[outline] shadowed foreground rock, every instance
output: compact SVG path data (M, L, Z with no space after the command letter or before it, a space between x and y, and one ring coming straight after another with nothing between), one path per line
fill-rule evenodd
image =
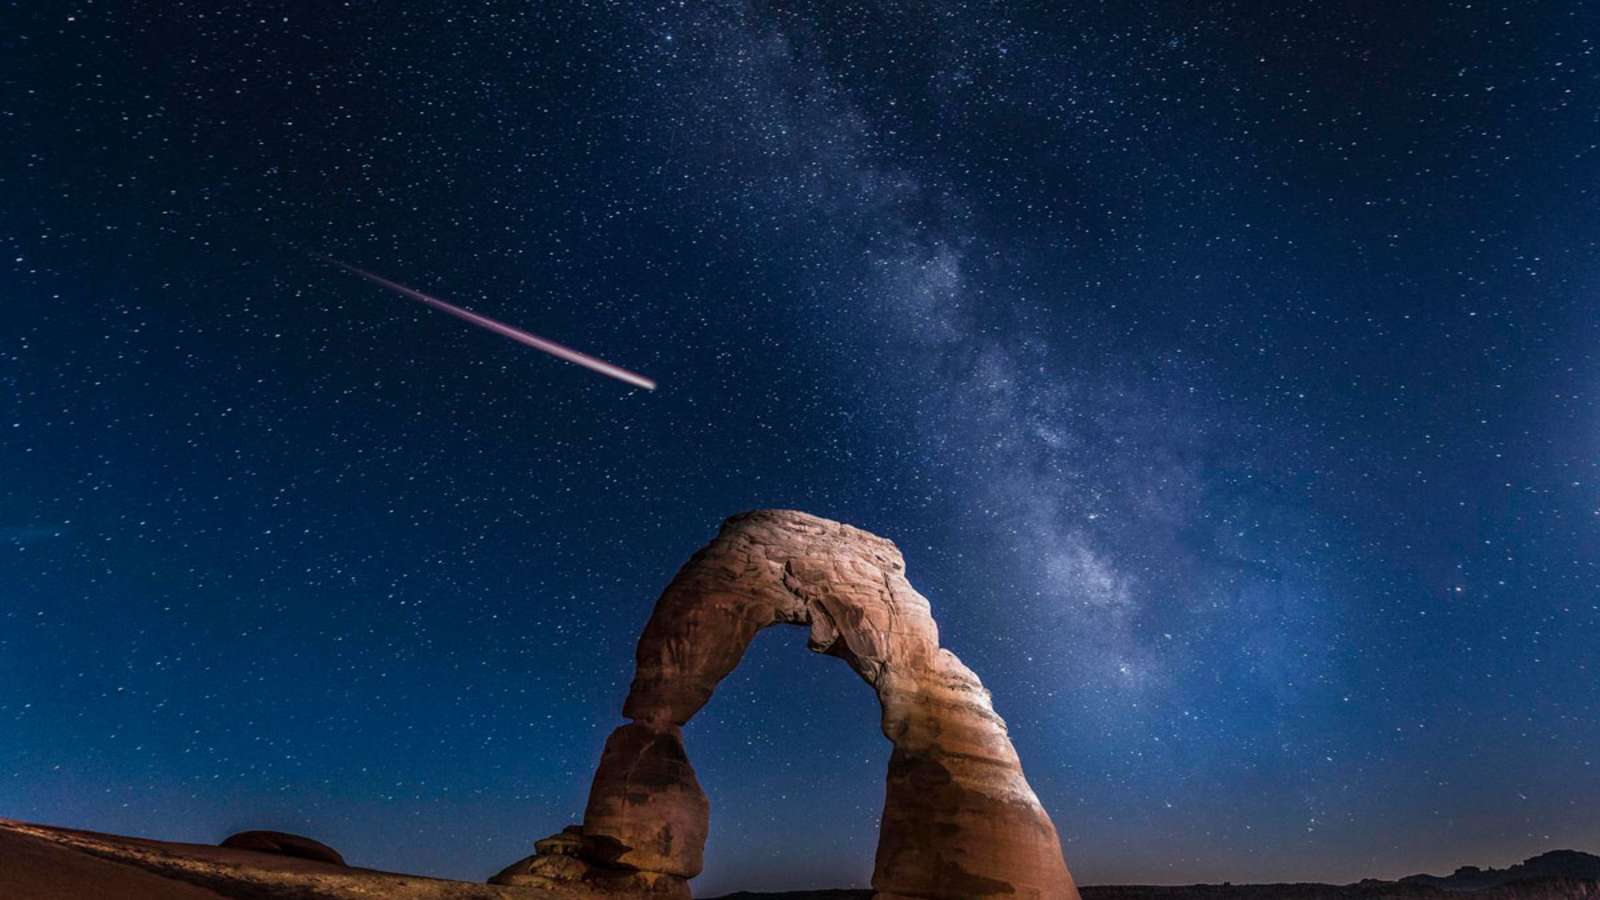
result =
M237 833L221 841L220 847L267 853L328 863L341 866L346 865L342 856L334 849L318 841L305 837L281 832L256 830Z
M0 898L10 900L306 900L551 900L547 895L533 891L370 870L301 857L222 846L169 842L37 825L0 819Z
M492 881L592 895L606 891L688 899L687 879L701 872L709 805L688 761L680 728L703 707L761 629L778 623L808 627L810 649L842 659L875 690L882 707L882 731L893 744L873 884L878 900L1076 900L1078 893L1064 862L1056 830L1025 779L1004 725L977 676L941 645L928 601L907 582L903 557L891 542L855 528L793 511L765 510L736 516L684 566L662 594L638 644L634 679L622 712L632 722L617 729L605 744L581 827L540 842L539 852L499 873Z

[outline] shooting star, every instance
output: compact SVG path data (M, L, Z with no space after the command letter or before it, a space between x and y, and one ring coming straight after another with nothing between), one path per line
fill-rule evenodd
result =
M478 314L392 281L376 274L328 257L320 257L325 261L360 277L513 340L626 383L648 390L656 390L656 381L526 331Z

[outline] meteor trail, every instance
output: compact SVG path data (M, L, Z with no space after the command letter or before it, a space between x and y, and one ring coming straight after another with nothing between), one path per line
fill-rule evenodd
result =
M656 382L643 376L523 330L475 313L359 268L329 257L320 258L348 272L508 338L621 381L648 390L655 390Z

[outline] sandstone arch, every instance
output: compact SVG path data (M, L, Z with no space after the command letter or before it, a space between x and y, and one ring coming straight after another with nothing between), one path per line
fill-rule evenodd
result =
M761 510L729 518L716 538L686 563L659 599L637 647L635 676L622 712L631 721L611 733L595 775L583 823L537 843L537 853L496 875L494 882L544 888L552 897L623 896L689 898L687 880L701 871L709 807L685 752L680 728L708 702L718 682L735 667L758 630L777 623L807 626L810 649L842 658L876 691L882 708L882 730L893 744L873 884L877 900L1078 899L1078 893L1064 863L1056 830L1027 783L1005 727L977 676L940 644L928 602L906 581L904 559L892 542L850 526L792 511Z

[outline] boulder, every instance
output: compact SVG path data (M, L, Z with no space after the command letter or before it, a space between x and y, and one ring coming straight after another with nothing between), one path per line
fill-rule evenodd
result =
M273 854L329 863L340 866L347 865L340 853L323 843L303 836L274 831L255 830L237 833L228 837L221 842L222 847Z

